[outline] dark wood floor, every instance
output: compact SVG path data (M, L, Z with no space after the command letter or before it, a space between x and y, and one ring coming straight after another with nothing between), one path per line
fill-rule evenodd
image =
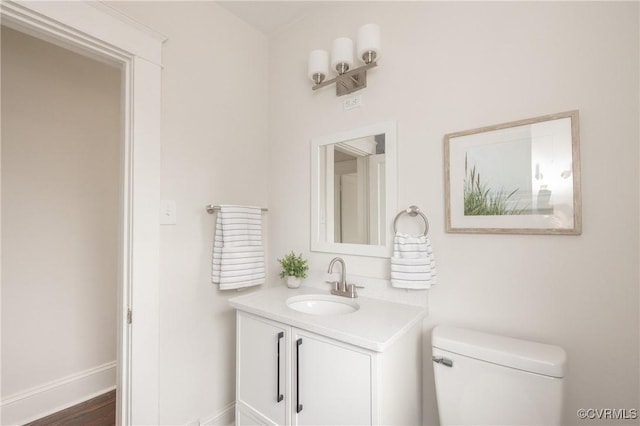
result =
M116 405L116 391L114 390L82 403L27 424L26 426L110 426L115 425Z

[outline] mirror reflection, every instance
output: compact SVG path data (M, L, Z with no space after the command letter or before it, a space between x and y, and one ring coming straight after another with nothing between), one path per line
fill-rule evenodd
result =
M385 134L379 134L328 145L320 148L325 159L325 167L321 168L322 177L326 182L325 190L326 240L330 242L356 244L385 245L384 225L385 221Z

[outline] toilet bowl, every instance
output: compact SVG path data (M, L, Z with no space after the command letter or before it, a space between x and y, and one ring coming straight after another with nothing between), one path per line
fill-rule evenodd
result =
M566 365L566 352L560 347L446 326L436 326L432 333L433 364L438 408L441 425L560 425L562 416L564 378Z

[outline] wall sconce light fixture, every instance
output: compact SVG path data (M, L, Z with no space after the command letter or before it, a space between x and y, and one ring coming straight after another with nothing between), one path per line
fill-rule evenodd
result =
M358 28L357 39L357 56L365 64L352 70L354 63L353 55L354 43L350 38L344 37L338 38L333 41L331 56L331 68L336 70L339 76L325 81L329 71L329 53L325 50L314 50L309 53L308 75L314 83L313 91L331 84L336 83L336 95L341 96L351 93L366 87L366 71L378 65L376 61L380 55L380 30L377 24L368 24Z

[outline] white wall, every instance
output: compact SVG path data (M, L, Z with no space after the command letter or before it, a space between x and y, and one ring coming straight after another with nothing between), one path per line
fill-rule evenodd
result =
M430 234L438 261L439 284L430 293L430 316L425 323L424 390L424 422L437 423L428 335L434 324L447 323L560 345L568 352L569 368L565 424L579 423L575 414L578 408L636 408L639 400L638 145L639 16L637 3L517 2L340 3L330 3L270 39L269 74L269 201L271 245L271 277L276 281L275 257L292 249L309 256L312 270L325 270L332 254L309 253L310 181L309 149L311 137L390 119L398 120L399 170L399 207L417 204L428 214L431 224ZM458 235L444 233L443 136L447 133L573 109L580 109L584 232L581 236ZM362 108L344 112L332 86L313 93L306 72L308 51L318 48L330 49L333 38L355 35L359 26L373 21L381 25L384 51L377 67L369 73ZM345 256L350 273L388 278L388 262L379 259Z
M120 144L120 70L3 27L2 34L2 359L2 403L22 393L24 397L4 407L3 423L13 422L18 412L34 417L48 408L40 402L43 391L32 389L46 384L54 385L56 395L49 410L115 385L117 264ZM88 388L79 375L108 364ZM60 380L69 376L75 377L76 388L68 384L63 386Z
M185 424L193 420L231 422L232 410L224 411L235 399L235 314L226 301L238 292L220 292L210 281L210 263L215 218L204 211L207 204L237 203L267 206L267 41L264 36L213 2L119 2L110 4L134 19L164 34L168 39L163 49L162 132L161 194L163 199L174 199L177 204L177 226L162 226L161 232L159 389L160 422L164 424ZM264 216L265 222L269 220L271 212Z

